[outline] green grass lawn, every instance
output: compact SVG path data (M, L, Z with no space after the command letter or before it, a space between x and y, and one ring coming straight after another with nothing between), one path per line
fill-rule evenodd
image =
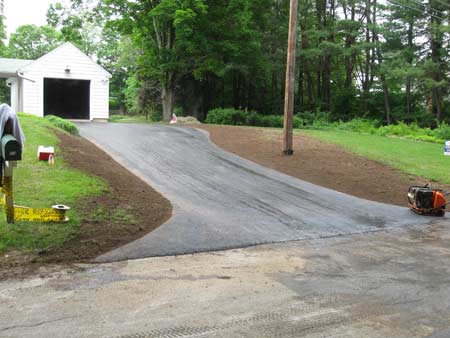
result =
M107 120L110 122L133 123L157 123L159 122L154 122L151 118L147 118L143 115L111 115L109 119Z
M11 225L6 224L2 209L0 211L0 251L15 249L23 251L43 250L49 247L57 247L76 234L79 228L81 211L77 208L79 199L83 197L98 195L107 189L107 184L99 179L70 168L59 156L58 140L54 133L55 127L49 122L44 119L21 113L19 117L26 137L25 147L22 161L18 162L18 166L14 172L14 182L15 204L30 207L49 207L55 204L65 204L74 208L69 212L70 222L62 224L50 223L33 223L23 222ZM37 150L39 145L55 146L55 165L51 166L46 162L37 162Z
M381 162L405 172L411 174L423 177L430 180L442 183L450 184L450 156L443 156L443 150L444 146L440 144L409 140L397 138L342 131L322 130L296 130L296 133L300 132L326 142L340 145L349 151L367 158ZM332 154L328 154L324 153L324 156L329 156L332 162Z

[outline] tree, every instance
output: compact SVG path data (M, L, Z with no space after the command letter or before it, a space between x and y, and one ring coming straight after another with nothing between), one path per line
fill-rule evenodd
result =
M7 51L6 46L4 42L6 38L6 31L3 20L3 17L0 16L0 57L7 57ZM6 81L0 81L0 101L1 103L5 102L9 102L10 98L10 91L7 85L6 86Z
M151 109L162 108L165 121L169 120L174 109L204 119L211 108L232 107L247 111L254 110L264 114L282 114L289 0L73 0L70 7L54 6L49 12L49 23L61 31L64 37L78 43L97 57L99 62L113 74L111 94L115 100L132 102L133 112L142 113ZM401 120L428 123L435 117L441 121L450 120L449 95L447 88L450 39L449 16L450 8L441 0L396 0L395 4L372 0L302 0L299 5L296 112L313 117L317 112L334 120L346 120L356 117L375 118L387 124ZM90 37L84 31L95 32ZM93 23L98 29L89 29Z
M49 26L24 25L19 27L16 32L11 34L8 46L8 56L14 58L34 60L49 52L62 43L62 36L60 32Z
M193 34L197 18L207 10L202 0L185 0L181 1L167 0L156 1L148 0L133 1L119 0L104 0L107 6L106 10L110 13L113 12L122 17L117 22L117 27L120 27L123 33L132 34L135 45L142 53L138 60L138 71L141 77L148 78L157 77L161 87L161 98L163 109L163 116L165 121L170 121L173 110L175 99L175 89L186 61L185 55L188 51L184 43L189 35Z
M97 54L99 50L99 46L102 41L102 31L105 24L105 20L98 8L98 2L94 0L85 0L83 1L73 1L71 6L64 6L60 3L51 4L47 12L47 21L48 25L60 31L64 41L68 41L72 43L89 56L93 56Z

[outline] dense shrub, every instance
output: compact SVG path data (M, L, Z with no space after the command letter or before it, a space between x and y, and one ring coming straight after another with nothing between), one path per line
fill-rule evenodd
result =
M358 118L345 122L340 121L336 122L329 122L329 114L318 111L316 112L303 112L295 116L293 120L293 127L297 128L346 131L371 134L382 136L392 136L421 141L440 143L446 140L450 140L450 125L443 123L434 129L427 128L423 128L414 122L409 124L401 122L387 126L380 126L380 122L377 120L364 119ZM215 109L210 111L205 121L206 123L215 124L240 125L282 128L284 123L284 117L281 115L262 115L255 112L247 112L230 108L228 109Z
M366 133L375 134L379 123L376 121L357 118L356 118L352 120L347 122L336 122L330 125L335 129L349 131Z
M222 108L219 108L209 111L205 122L209 124L232 125L245 125L247 119L246 115L250 115L253 119L255 117L254 113L247 113L247 112L231 108L227 108L223 109Z
M163 120L163 115L162 111L158 110L152 110L150 114L150 119L155 122L158 122Z
M281 115L262 115L255 112L248 112L231 108L219 109L210 110L204 123L210 124L231 125L239 125L254 126L278 128L282 128L284 124L284 117ZM294 128L299 128L303 126L303 119L294 116L293 123Z
M45 118L55 126L68 132L75 135L79 135L79 131L76 125L73 123L53 115L49 115L45 117Z
M377 121L359 119L355 119L348 122L337 122L315 129L329 129L373 134L381 136L392 136L415 140L428 142L441 143L446 140L450 140L450 126L444 123L434 129L426 128L422 128L416 123L412 123L408 124L401 122L387 126L379 126Z
M435 138L443 140L450 140L450 127L448 124L444 123L443 123L439 125L439 127L431 131L432 134Z
M114 97L110 97L109 100L109 108L111 111L115 111L120 109L120 103L119 99Z
M330 121L330 114L327 112L323 112L319 110L315 111L303 111L299 113L297 113L297 117L301 119L302 123L302 126L311 126L315 125L317 126L324 125L328 125Z

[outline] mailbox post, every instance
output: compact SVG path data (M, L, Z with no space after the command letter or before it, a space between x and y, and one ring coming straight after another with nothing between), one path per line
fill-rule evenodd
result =
M15 219L14 216L14 206L13 183L13 163L8 161L7 163L5 160L4 165L3 188L5 199L5 210L6 222L9 224L13 224Z
M13 186L13 170L16 165L16 161L20 161L22 158L22 147L20 143L13 136L9 134L5 134L1 139L1 152L0 156L1 156L4 167L3 180L3 190L5 197L5 206L6 222L10 224L14 223L15 219L14 201Z

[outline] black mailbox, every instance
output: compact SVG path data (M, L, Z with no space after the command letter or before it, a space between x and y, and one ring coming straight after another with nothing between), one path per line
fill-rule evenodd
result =
M22 158L22 149L21 145L17 140L16 138L11 135L7 134L8 135L4 135L1 139L1 157L6 161L20 161Z

